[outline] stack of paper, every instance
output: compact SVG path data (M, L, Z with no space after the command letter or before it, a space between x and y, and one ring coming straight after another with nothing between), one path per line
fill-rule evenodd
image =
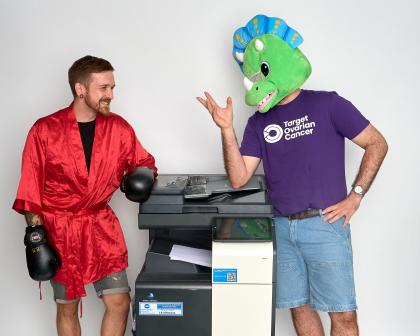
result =
M211 267L212 261L211 250L195 248L179 245L174 244L171 251L169 255L171 260L177 260L191 263L204 266Z

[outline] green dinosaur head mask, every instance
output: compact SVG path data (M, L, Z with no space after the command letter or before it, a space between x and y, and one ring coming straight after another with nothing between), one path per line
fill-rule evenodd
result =
M246 105L257 106L260 112L267 112L284 98L296 90L304 83L311 73L311 66L305 55L296 47L304 41L298 32L288 26L281 18L270 18L263 15L258 15L249 21L247 25L235 31L234 36L233 56L240 66L244 76L244 84L247 91L245 98Z

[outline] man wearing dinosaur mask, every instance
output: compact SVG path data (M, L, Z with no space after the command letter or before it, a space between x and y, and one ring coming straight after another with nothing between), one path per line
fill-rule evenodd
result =
M206 98L198 97L199 102L209 111L215 123L221 130L225 167L232 186L240 187L247 183L262 160L271 199L274 207L277 248L277 308L290 308L297 335L325 335L317 310L328 312L331 319L331 335L358 335L352 253L349 222L372 183L387 152L387 144L383 136L351 103L334 92L304 90L300 88L312 72L310 63L297 46L303 42L302 37L281 19L257 15L234 33L233 55L244 74L244 83L247 91L245 98L247 105L258 106L258 111L249 118L240 148L237 142L233 125L232 99L228 96L225 108L219 106L208 92L204 93ZM346 187L344 146L346 137L365 150L359 170L349 194Z

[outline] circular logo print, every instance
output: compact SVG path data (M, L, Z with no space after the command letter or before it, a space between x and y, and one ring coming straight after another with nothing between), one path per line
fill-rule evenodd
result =
M269 143L273 143L277 142L281 139L283 135L283 131L281 127L279 125L275 124L271 124L267 126L266 126L264 130L264 137L265 141Z
M30 241L34 243L40 242L42 240L42 236L41 234L37 232L33 232L30 236Z

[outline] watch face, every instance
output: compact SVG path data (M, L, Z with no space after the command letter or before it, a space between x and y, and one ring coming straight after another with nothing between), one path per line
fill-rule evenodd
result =
M354 191L359 194L363 194L363 190L361 186L355 186Z

